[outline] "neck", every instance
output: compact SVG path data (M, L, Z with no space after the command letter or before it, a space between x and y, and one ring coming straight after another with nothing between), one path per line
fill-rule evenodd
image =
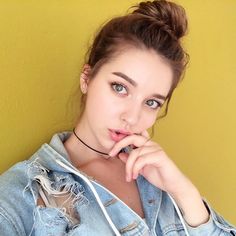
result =
M75 130L75 127L73 130L73 133L78 140L80 142L85 146L91 150L103 156L110 156L108 155L110 154L97 150L86 143L78 136ZM108 159L110 157L106 158Z
M108 159L109 156L105 155L102 155L92 150L85 145L81 142L78 139L73 133L69 138L65 141L64 146L69 155L70 158L72 162L76 167L85 165L90 162L94 160L101 159ZM81 133L81 137L79 136L86 144L90 145L87 140L83 140L82 135ZM80 132L76 131L76 134L80 135ZM91 147L94 148L97 150L95 147Z

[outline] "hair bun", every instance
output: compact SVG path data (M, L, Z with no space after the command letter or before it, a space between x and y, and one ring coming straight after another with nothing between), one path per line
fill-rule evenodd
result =
M169 34L176 38L177 39L179 39L185 35L187 30L187 20L184 8L183 8L179 5L175 4L175 3L164 0L154 0L156 1L152 1L142 2L135 6L136 9L134 10L132 14L141 14L145 16L150 17L164 30Z

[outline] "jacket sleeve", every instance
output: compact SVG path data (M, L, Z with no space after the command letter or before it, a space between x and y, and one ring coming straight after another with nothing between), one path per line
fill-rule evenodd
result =
M0 208L0 228L1 236L10 236L8 235L15 236L22 236L20 235L24 236L17 230L16 223L15 225L13 221L12 223L10 219L7 215L3 210L3 209Z
M226 220L210 207L210 206L204 198L204 203L209 212L210 216L209 221L197 227L192 227L185 222L188 231L191 236L197 236L201 235L208 236L236 236L236 227L227 222Z
M27 174L27 161L18 163L2 174L0 176L0 236L25 236L26 232L30 232L30 226L27 224L32 224L33 220L32 221L33 216L32 211L34 205L29 202L28 200L31 195L29 191L24 194L24 190L27 185L28 181Z

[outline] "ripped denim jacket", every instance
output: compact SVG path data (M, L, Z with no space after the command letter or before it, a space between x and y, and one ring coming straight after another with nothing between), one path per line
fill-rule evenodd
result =
M137 184L139 190L145 216L145 221L116 196L103 186L93 179L73 167L65 150L63 143L71 133L65 132L53 136L50 144L44 144L29 160L18 163L0 176L0 231L2 236L27 236L31 235L38 236L59 236L63 235L104 236L116 235L129 236L158 236L182 236L186 235L197 236L201 235L218 236L227 236L236 235L236 228L228 223L210 207L208 203L204 200L204 202L210 213L210 218L208 222L199 226L194 228L189 226L178 213L178 209L175 208L168 194L155 187L148 182L141 176L138 177ZM37 204L39 196L44 200L46 206L41 206Z

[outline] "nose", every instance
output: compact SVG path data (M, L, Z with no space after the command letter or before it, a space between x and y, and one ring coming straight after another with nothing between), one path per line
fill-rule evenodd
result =
M140 104L136 101L134 101L129 104L126 104L125 109L121 115L121 120L127 124L125 125L132 126L138 123L141 117L141 113L142 109Z

